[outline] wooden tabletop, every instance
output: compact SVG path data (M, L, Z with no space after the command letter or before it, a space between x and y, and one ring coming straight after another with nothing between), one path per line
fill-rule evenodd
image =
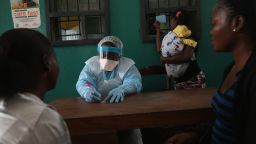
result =
M71 133L78 133L103 130L123 129L147 127L170 126L176 126L209 121L214 119L214 117L210 103L216 89L212 88L207 88L203 89L179 90L173 91L147 92L125 97L124 102L115 104L101 103L86 103L82 98L60 99L51 103L64 118L68 125Z

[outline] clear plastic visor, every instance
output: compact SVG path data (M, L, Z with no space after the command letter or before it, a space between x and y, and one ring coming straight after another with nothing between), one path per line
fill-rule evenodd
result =
M120 48L115 47L103 46L98 46L97 50L99 54L100 58L105 59L113 60L115 61L119 61L122 53L122 49Z

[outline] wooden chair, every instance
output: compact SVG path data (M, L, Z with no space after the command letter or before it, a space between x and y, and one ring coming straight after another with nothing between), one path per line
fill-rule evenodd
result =
M148 66L140 69L139 71L142 76L150 75L154 75L165 74L166 76L166 71L164 67L160 65L150 65L152 66Z
M159 75L165 75L166 79L166 84L167 88L166 89L168 90L173 89L173 84L172 79L167 77L166 71L164 66L160 65L153 65L145 67L144 67L140 69L139 70L139 71L143 78L144 76Z

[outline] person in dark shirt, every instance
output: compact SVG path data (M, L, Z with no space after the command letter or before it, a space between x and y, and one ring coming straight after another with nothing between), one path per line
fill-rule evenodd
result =
M211 139L206 143L219 144L251 144L256 143L256 65L256 53L255 49L256 47L255 38L256 30L254 6L254 0L219 0L218 3L213 12L212 23L212 28L210 33L212 37L212 43L215 51L220 52L230 52L233 57L233 61L226 71L223 81L215 95L212 101L212 105L216 115L216 118L210 135ZM167 144L186 144L195 143L197 139L196 140L197 133L193 132L183 133L177 134L167 140Z

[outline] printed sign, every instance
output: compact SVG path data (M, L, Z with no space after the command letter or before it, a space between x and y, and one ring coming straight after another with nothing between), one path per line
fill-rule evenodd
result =
M40 13L39 4L39 0L10 0L11 5L12 17L13 18L14 28L38 28L41 24Z

